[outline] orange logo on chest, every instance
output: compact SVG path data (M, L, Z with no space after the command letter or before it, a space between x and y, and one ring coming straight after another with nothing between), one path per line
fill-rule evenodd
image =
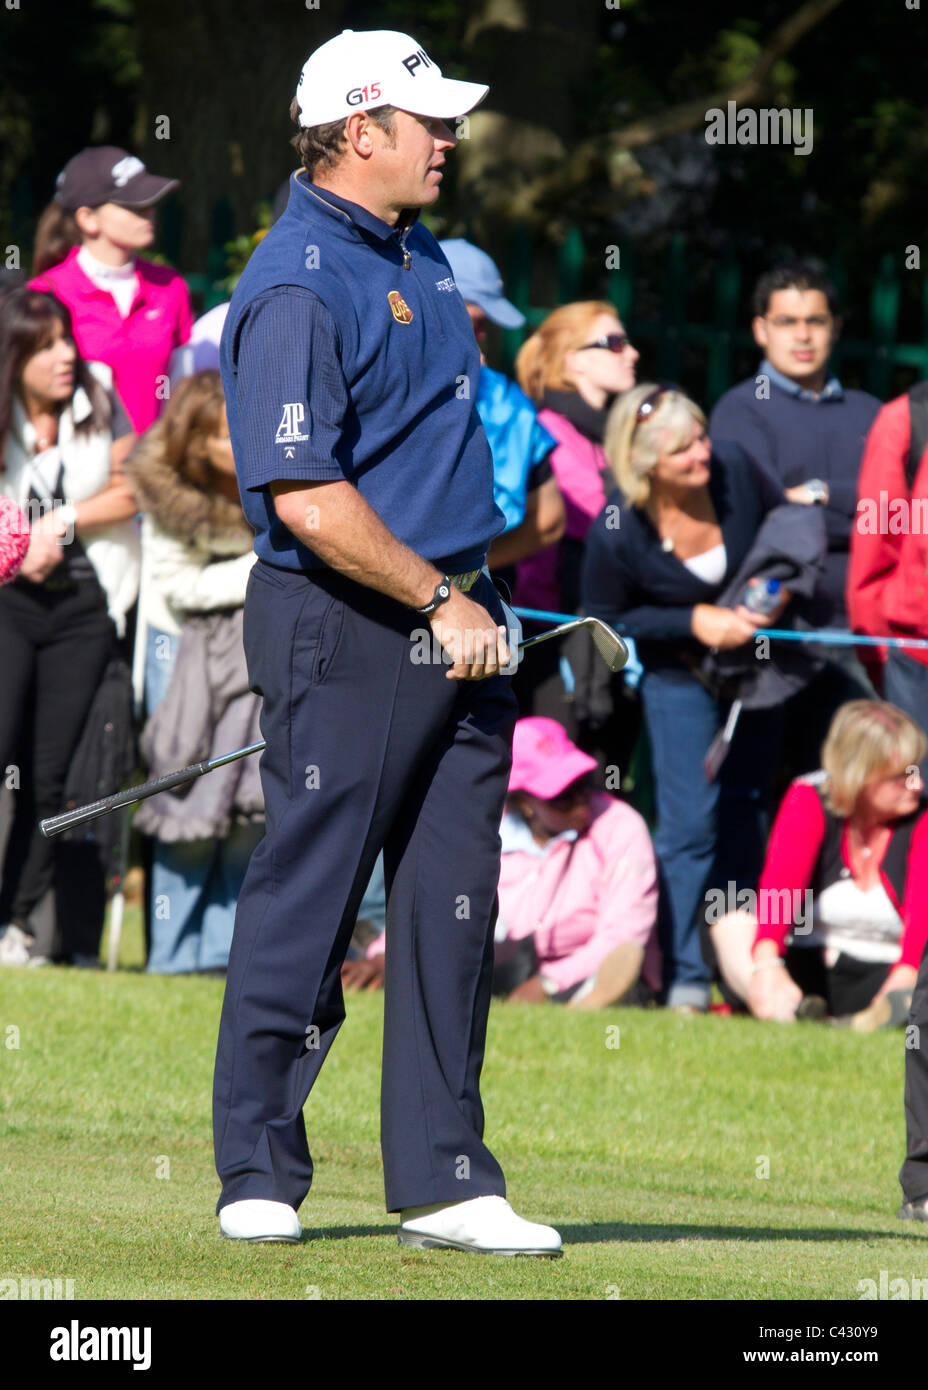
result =
M404 323L410 323L413 319L413 312L403 298L399 292L394 290L388 293L388 298L393 316L397 322Z

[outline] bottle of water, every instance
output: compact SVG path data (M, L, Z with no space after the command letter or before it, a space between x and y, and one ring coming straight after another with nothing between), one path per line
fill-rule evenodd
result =
M779 580L774 578L767 579L755 578L750 581L746 587L742 601L743 605L754 613L765 616L771 614L778 606L781 596L781 585Z

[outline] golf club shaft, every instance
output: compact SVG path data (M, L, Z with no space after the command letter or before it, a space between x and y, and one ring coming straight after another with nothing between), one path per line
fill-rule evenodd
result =
M266 744L262 741L242 749L185 767L141 784L135 785L98 801L65 812L40 822L40 831L45 838L50 838L68 829L103 816L123 807L196 779L222 765L263 749Z
M262 741L245 748L198 763L131 787L95 802L40 821L40 831L45 838L50 838L66 830L103 816L123 807L196 779L222 765L261 750L267 745ZM537 643L560 635L581 624L584 620L575 618L548 633L529 639L519 644L519 653Z
M519 651L521 652L539 643L544 642L563 635L585 624L585 620L581 618L575 618L556 627L549 631L524 640L519 646Z

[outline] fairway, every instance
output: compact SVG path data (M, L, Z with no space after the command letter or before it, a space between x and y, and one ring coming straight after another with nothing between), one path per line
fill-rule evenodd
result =
M48 969L0 971L0 1250L0 1277L72 1280L76 1299L858 1299L860 1279L928 1276L925 1230L895 1220L900 1195L895 1176L903 1155L903 1034L858 1037L811 1024L781 1027L735 1018L681 1018L661 1011L615 1010L593 1016L551 1007L493 1005L484 1082L488 1141L504 1166L514 1207L528 1218L557 1225L566 1251L560 1261L512 1260L447 1252L403 1252L395 1241L396 1218L384 1214L378 1135L381 995L356 995L305 1114L316 1168L313 1190L299 1213L307 1233L301 1246L233 1244L219 1238L210 1126L210 1086L223 981Z

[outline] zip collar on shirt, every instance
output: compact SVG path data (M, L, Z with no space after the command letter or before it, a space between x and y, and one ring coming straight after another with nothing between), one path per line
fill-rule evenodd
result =
M410 269L411 257L406 245L406 238L419 216L419 208L404 209L400 214L397 222L393 227L362 206L335 194L332 190L315 185L306 178L299 178L303 170L298 170L291 177L291 203L295 198L294 185L301 193L308 194L315 202L324 204L331 212L340 214L347 221L370 233L383 243L394 239L404 258L404 269Z

